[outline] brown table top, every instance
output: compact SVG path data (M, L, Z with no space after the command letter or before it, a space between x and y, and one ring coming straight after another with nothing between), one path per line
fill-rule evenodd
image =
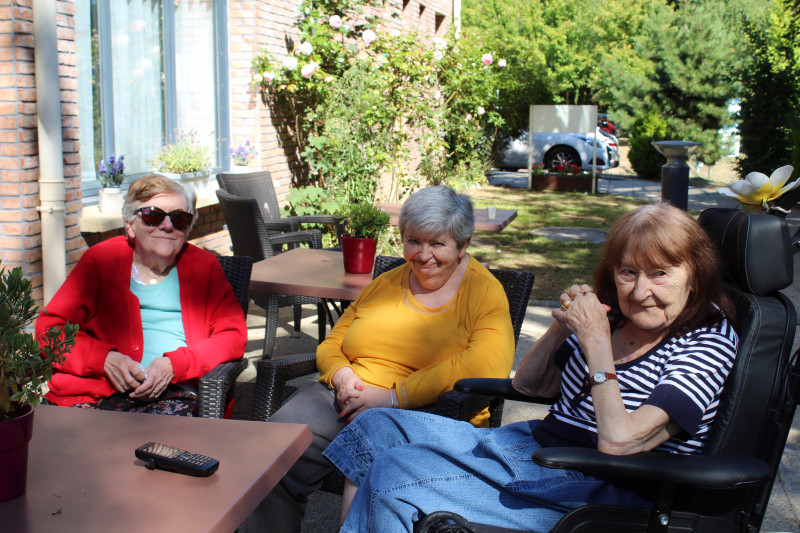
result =
M485 208L474 208L475 226L475 230L496 232L500 231L510 224L517 216L517 210L511 210L497 209L495 219L488 219L488 210ZM399 216L402 204L395 204L385 203L380 205L380 209L390 215L390 223L395 226L398 224Z
M0 503L0 530L12 532L156 532L202 531L230 533L235 530L289 469L311 442L311 432L306 425L210 419L114 412L40 405L35 411L33 437L30 444L26 495ZM135 448L149 441L157 441L213 457L220 461L219 469L209 477L201 478L148 469L134 455Z
M372 279L372 274L352 274L344 272L342 252L304 248L295 248L267 259L254 263L251 275L249 290L272 293L317 297L338 300L354 301L361 291Z

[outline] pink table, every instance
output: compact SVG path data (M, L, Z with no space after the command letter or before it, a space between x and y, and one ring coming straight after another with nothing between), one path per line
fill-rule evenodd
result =
M351 274L344 271L341 252L303 248L295 248L253 264L249 290L279 294L289 294L339 300L354 301L362 290L372 279L372 274Z
M125 413L40 405L35 412L33 439L30 443L27 494L0 504L0 530L11 532L149 533L190 531L230 533L236 529L290 468L311 442L311 433L307 425ZM135 448L149 441L158 441L213 457L221 461L218 471L205 479L149 469L133 455Z

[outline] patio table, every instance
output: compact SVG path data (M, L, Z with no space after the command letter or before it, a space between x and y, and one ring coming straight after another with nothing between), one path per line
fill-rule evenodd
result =
M311 433L307 425L140 414L54 406L40 406L35 409L33 435L29 450L27 492L18 498L0 503L0 530L12 532L109 532L230 532L236 529L285 474L311 442ZM145 463L134 456L135 448L149 441L156 441L213 457L220 461L219 469L209 477L195 477L146 468Z

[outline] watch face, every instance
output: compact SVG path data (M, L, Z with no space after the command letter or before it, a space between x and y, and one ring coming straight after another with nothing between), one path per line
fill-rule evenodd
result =
M592 376L592 380L593 384L599 384L603 383L607 380L606 373L604 372L598 372Z

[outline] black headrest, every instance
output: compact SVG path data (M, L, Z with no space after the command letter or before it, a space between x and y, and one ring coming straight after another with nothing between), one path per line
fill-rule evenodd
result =
M702 212L698 221L719 248L722 260L733 280L745 290L760 296L766 295L791 285L793 280L793 254L788 225L783 218L766 214L748 212L736 209L711 208Z

